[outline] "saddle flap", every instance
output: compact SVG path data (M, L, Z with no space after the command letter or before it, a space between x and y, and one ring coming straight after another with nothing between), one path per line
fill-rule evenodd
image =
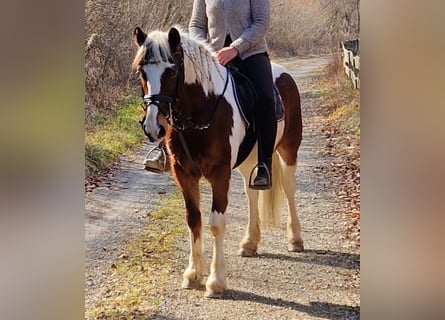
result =
M239 110L244 120L249 128L254 122L255 109L255 105L259 102L256 90L250 80L233 64L229 63L227 66L233 81L232 82L235 95L236 102ZM278 89L274 82L273 86L274 92L274 101L276 121L280 121L284 119L284 106Z

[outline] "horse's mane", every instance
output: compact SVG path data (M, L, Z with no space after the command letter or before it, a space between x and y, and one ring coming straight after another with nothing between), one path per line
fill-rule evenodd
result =
M208 88L214 88L214 83L212 77L212 71L216 71L223 80L224 78L221 72L221 66L217 61L212 50L209 45L202 41L192 37L187 33L181 30L181 28L175 26L181 34L181 45L185 55L189 59L191 63L199 83ZM148 59L148 61L158 63L163 61L167 62L172 60L172 55L168 41L168 33L157 30L151 32L148 34L144 43L139 49L134 59L132 66L136 69L141 60Z

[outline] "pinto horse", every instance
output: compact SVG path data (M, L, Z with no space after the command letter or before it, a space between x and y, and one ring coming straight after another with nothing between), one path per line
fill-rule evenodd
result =
M213 239L213 255L210 267L210 273L206 282L206 297L220 297L227 288L225 263L223 246L231 171L236 167L239 150L248 129L239 109L232 78L226 68L218 63L211 49L204 43L175 28L171 28L169 32L153 31L147 35L138 26L133 33L133 39L138 49L132 65L140 76L146 113L141 123L145 133L152 142L165 139L170 156L172 174L183 195L186 209L186 219L189 229L191 249L188 266L184 273L182 286L189 289L201 287L206 266L203 255L202 242L203 236L200 203L199 181L203 177L210 183L212 190L212 205L208 223ZM291 76L280 65L272 64L275 83L279 91L285 110L284 120L278 121L272 169L273 183L271 189L264 191L252 190L249 186L250 174L257 161L257 145L247 154L246 159L237 167L244 180L248 203L249 218L245 236L240 244L239 255L244 256L255 256L260 238L260 229L267 220L278 221L281 212L282 194L286 195L288 208L287 228L288 250L294 252L303 251L303 246L294 198L296 183L297 152L302 139L302 126L299 91Z

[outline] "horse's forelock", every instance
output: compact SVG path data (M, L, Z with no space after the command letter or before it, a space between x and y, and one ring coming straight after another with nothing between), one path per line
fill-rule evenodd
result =
M133 61L132 66L133 69L137 69L137 68L142 60L144 59L146 52L147 47L143 45L141 46L140 46Z
M168 41L167 33L159 31L153 31L148 34L143 44L139 48L133 61L132 67L137 68L141 61L145 59L154 62L168 61L172 59L172 55Z
M208 44L192 37L181 29L182 28L176 26L180 33L181 37L181 45L185 55L192 64L197 78L196 80L211 91L214 89L214 80L212 73L216 72L221 80L225 78L221 72L221 67L217 61L211 48ZM157 30L149 33L144 42L139 49L134 59L132 66L135 70L140 65L141 61L146 60L157 63L163 61L172 60L172 55L168 39L168 33Z

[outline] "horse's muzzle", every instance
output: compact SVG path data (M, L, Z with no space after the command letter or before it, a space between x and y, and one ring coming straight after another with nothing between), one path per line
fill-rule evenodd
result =
M143 131L148 138L150 142L154 142L156 140L146 131L144 123L146 118L145 115L142 120L139 121L139 122L141 125Z
M164 136L165 136L166 132L165 128L161 125L160 126L160 127L158 135L161 140Z

